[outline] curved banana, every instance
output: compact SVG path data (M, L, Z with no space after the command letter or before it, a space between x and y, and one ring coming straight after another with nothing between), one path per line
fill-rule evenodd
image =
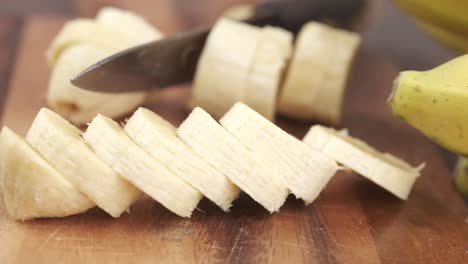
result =
M414 17L417 23L418 24L432 35L447 45L465 53L468 52L467 38L468 30L468 17L466 12L468 9L468 1L452 0L394 0L394 2L404 10Z
M468 55L464 55L428 71L419 72L417 71L405 71L400 73L399 77L395 80L394 89L389 99L389 103L392 109L393 114L397 116L419 130L435 142L448 149L456 153L468 155L468 73Z

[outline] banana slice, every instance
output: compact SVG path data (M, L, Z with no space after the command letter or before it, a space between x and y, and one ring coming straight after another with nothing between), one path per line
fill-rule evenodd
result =
M128 113L146 101L148 93L144 92L117 94L110 94L91 92L80 89L72 85L69 80L85 68L110 55L126 48L162 38L162 34L142 18L133 13L115 8L108 7L100 10L96 20L86 19L76 19L65 24L50 46L47 52L47 57L52 70L47 97L49 106L54 110L75 124L84 124L88 122L98 113L116 118Z
M339 123L341 116L342 102L345 92L347 77L349 73L352 61L360 42L360 38L358 34L333 28L329 26L315 22L310 22L301 29L298 37L293 58L286 76L279 102L279 111L283 114L292 118L305 120L314 119L334 124Z
M101 160L96 155L85 143L81 137L81 131L55 113L47 109L43 108L38 113L26 137L26 141L69 181L79 190L85 194L102 209L114 217L119 217L123 212L127 210L134 201L140 197L141 192L127 181L122 178Z
M73 46L84 43L93 45L109 51L109 53L113 53L131 46L132 41L127 38L119 31L114 28L107 25L102 25L91 19L84 19L80 18L67 22L53 41L46 52L46 55L49 66L54 67L58 59L64 51Z
M3 127L0 136L0 181L8 214L12 219L23 220L34 218L47 217L63 217L84 212L90 208L94 207L94 203L81 193L71 184L57 171L51 166L20 137L7 127Z
M109 51L89 44L80 44L69 48L61 55L52 71L47 97L48 105L55 111L74 124L83 124L90 121L97 113L108 115L114 117L119 117L130 112L145 101L146 95L144 92L113 94L99 93L87 91L76 87L71 84L69 79L88 66L112 54Z
M280 172L288 187L295 196L304 200L306 204L313 202L328 182L338 169L336 162L319 152L307 146L281 129L246 105L242 103L236 103L231 109L220 121L224 128L240 141L243 145L255 152L264 153L263 159L268 160L270 165Z
M184 217L190 217L192 212L202 198L202 194L184 181L138 146L124 131L116 122L102 115L98 115L93 119L83 137L100 158L110 166L118 173L168 209L178 215Z
M192 186L199 190L208 198L227 212L234 199L238 198L239 189L226 177L203 160L196 154L176 136L176 129L168 122L156 114L144 108L139 108L128 121L124 128L125 132L142 148L155 158L165 165L177 175Z
M254 57L252 66L248 77L246 89L243 98L243 102L250 106L263 116L270 120L274 119L278 91L282 78L283 72L286 67L286 63L290 56L292 51L292 41L293 37L291 33L283 29L272 27L266 27L262 29L261 33Z
M420 171L425 167L424 163L415 168L404 161L387 153L383 153L379 152L364 142L348 135L346 131L339 132L331 128L327 128L319 125L314 125L303 139L303 142L327 155L377 184L401 199L406 200L416 179L420 176Z
M142 17L134 13L113 7L102 7L96 17L96 23L104 25L111 27L116 30L117 30L125 36L127 40L134 42L130 45L137 45L163 38L163 34L148 22Z
M208 38L201 56L196 70L192 92L192 96L189 106L192 108L198 106L203 108L215 117L221 117L236 102L242 100L247 82L249 73L254 57L261 29L247 24L233 21L226 19L220 19L213 28Z
M206 112L202 108L196 107L185 121L181 125L177 131L178 136L208 163L225 175L234 183L270 212L278 211L280 207L285 201L288 191L281 182L276 181L280 172L271 164L260 158L260 153L267 154L262 149L253 154L231 135Z

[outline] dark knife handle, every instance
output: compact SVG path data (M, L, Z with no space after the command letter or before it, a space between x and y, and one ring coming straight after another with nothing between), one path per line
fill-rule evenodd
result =
M273 14L275 19L271 22L272 26L279 26L287 29L296 33L306 22L313 20L331 20L341 26L345 26L350 23L348 22L362 11L366 4L366 0L274 0L258 5L256 8L254 17L262 16L266 14Z

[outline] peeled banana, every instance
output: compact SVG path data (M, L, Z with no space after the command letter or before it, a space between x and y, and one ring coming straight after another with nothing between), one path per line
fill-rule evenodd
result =
M278 185L287 186L296 197L304 200L307 205L315 200L338 169L336 162L314 149L307 146L266 119L243 103L237 103L231 109L220 121L224 128L236 138L251 151L257 154L257 158L263 160L269 167L275 171L280 172L279 175L269 175L270 181L277 182Z
M261 30L255 53L248 77L247 82L242 101L268 119L273 121L276 110L276 102L284 71L286 67L286 63L290 57L292 52L292 41L293 37L291 33L283 29L267 26Z
M344 96L347 78L349 73L352 61L360 42L360 38L358 34L343 30L338 29L316 22L309 22L300 30L295 47L295 52L288 70L279 100L279 111L283 114L290 117L303 120L314 119L333 124L338 124L341 118L342 101Z
M195 76L190 107L200 106L216 118L221 117L235 102L244 101L269 119L273 119L277 95L283 70L291 53L292 39L291 33L283 29L268 27L260 28L243 23L226 19L222 19L217 22L209 36L205 47L199 60Z
M55 113L47 109L43 108L38 113L26 137L26 141L35 149L74 186L105 211L114 217L118 217L129 208L132 203L140 197L141 192L126 180L122 178L113 170L97 157L95 153L87 146L81 136L82 132Z
M310 129L306 136L304 137L303 142L334 159L338 162L367 178L401 199L406 200L416 179L420 176L420 170L425 167L423 164L415 168L402 160L390 154L379 152L364 142L348 135L347 131L337 131L333 129L318 125L314 125Z
M227 211L240 192L238 187L231 182L227 177L204 161L176 136L176 128L168 122L156 114L144 108L139 108L127 122L124 128L125 132L142 148L166 166L182 179L205 195L209 199L214 202L224 210Z
M142 149L132 140L116 122L102 115L97 115L89 125L87 130L82 136L88 144L102 160L110 166L116 172L171 211L180 216L185 217L190 217L194 209L202 198L202 194L184 181L176 175L160 162Z
M142 18L132 13L115 8L108 7L100 10L95 20L87 19L77 19L67 22L51 44L47 52L48 62L52 69L47 98L48 103L51 108L75 124L84 124L88 122L98 113L115 118L130 112L146 101L147 92L142 92L119 94L108 94L86 91L73 86L69 80L85 68L114 53L130 47L161 38L162 34Z
M13 219L22 220L43 217L63 217L83 212L95 206L93 202L80 192L20 137L7 127L4 127L0 134L0 186L2 190L8 215Z
M414 71L409 71L401 72L398 78L395 80L394 89L389 99L389 103L394 114L419 130L435 142L448 149L456 153L468 155L468 73L468 55L464 55L431 70L422 72Z
M284 202L287 196L288 191L283 182L279 180L279 171L269 161L261 159L259 155L260 152L253 153L246 148L236 139L231 135L206 112L202 108L196 107L178 129L177 134L188 146L211 165L225 175L235 184L266 209L271 212L278 211L280 207Z
M81 89L74 86L70 83L69 79L88 66L110 55L110 51L91 44L79 44L71 47L65 50L58 59L53 70L50 78L47 99L49 106L68 120L75 124L82 124L91 120L97 113L117 117L126 113L130 112L144 102L146 97L146 93L142 92L114 94L97 93Z

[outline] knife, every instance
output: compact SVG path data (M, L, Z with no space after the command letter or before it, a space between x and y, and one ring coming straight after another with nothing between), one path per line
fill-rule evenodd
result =
M70 81L73 85L86 90L108 93L115 93L141 91L162 88L191 81L194 76L195 69L206 40L211 28L197 28L192 31L175 34L174 36L151 42L127 49L110 56L85 69ZM311 20L332 20L338 25L344 25L362 10L365 5L366 0L278 0L263 3L255 6L255 11L252 17L243 21L252 25L260 26L269 25L282 27L294 32L298 31L303 24Z

